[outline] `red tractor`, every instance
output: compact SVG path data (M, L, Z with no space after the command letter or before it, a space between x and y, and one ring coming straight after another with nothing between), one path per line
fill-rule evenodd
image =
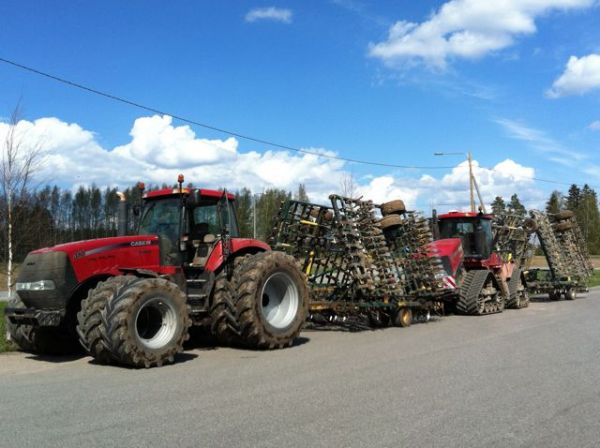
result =
M444 287L450 292L448 296L451 307L461 314L479 315L502 312L505 307L520 308L527 306L529 301L522 269L510 253L499 253L494 250L497 245L497 240L493 226L494 215L472 212L451 212L437 216L434 214L433 223L437 240L430 245L430 255L440 257L447 275L444 279Z
M120 208L120 236L69 243L30 252L24 261L16 285L16 296L6 309L10 337L23 349L40 353L63 353L78 347L78 341L98 362L150 367L172 362L176 354L181 351L191 325L208 326L220 343L260 349L272 349L291 345L299 333L307 316L308 294L305 277L291 256L272 251L264 242L239 237L233 195L222 191L182 188L183 176L179 176L179 188L153 191L143 194L143 204L133 208L140 220L136 236L125 236L126 202Z

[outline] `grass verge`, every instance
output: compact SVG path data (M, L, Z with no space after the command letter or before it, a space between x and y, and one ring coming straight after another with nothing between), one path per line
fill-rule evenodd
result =
M590 287L599 286L600 284L600 270L595 270L593 274L588 283L589 288Z
M0 302L0 353L14 350L14 346L6 340L6 330L5 323L4 310L7 304L6 302Z

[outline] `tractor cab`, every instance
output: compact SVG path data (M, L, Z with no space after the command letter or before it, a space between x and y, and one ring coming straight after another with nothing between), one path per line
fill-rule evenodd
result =
M486 260L491 257L493 244L492 216L487 214L471 212L450 212L438 216L437 219L440 239L460 238L465 260L466 261L476 262Z
M239 234L232 194L220 191L201 189L174 188L148 192L143 195L144 202L137 234L142 235L158 235L162 265L169 266L183 265L189 267L202 268L206 266L209 256L218 242L230 238L238 238Z

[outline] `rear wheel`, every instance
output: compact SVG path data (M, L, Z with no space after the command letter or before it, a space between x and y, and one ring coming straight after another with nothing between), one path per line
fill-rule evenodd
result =
M191 322L185 295L177 285L165 279L157 278L144 278L127 285L119 290L107 303L101 313L102 323L100 327L103 343L110 353L113 360L121 364L148 368L174 362L175 355L183 350L183 342L189 338L188 332Z
M308 313L309 299L305 276L297 266L294 258L280 252L266 252L247 257L236 267L234 276L237 293L235 306L238 332L235 343L249 348L266 349L275 349L291 345L300 332Z

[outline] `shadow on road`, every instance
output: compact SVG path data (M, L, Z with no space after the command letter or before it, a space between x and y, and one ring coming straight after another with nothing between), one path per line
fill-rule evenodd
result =
M28 359L36 361L55 363L63 363L75 361L83 358L89 355L83 353L79 353L70 355L49 355L31 354L26 358Z

